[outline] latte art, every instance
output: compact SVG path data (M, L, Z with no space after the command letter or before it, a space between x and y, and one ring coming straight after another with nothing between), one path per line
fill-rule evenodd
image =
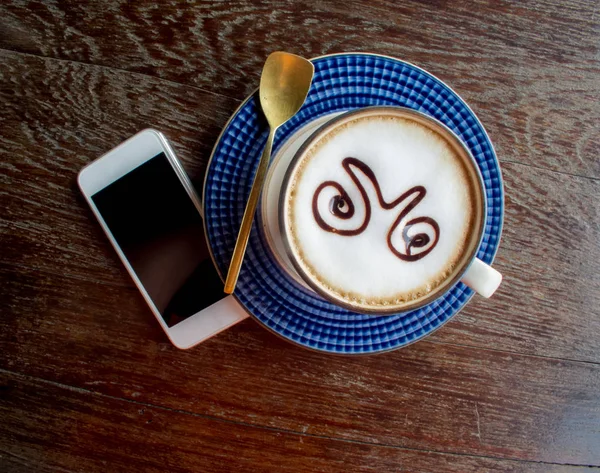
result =
M291 260L302 278L325 297L357 311L380 313L397 311L416 306L457 281L461 270L474 254L481 232L480 222L485 204L478 175L472 170L471 157L453 135L406 111L390 108L379 108L351 113L317 131L305 146L298 151L284 181L281 215L282 231L286 240Z
M402 209L387 234L387 244L393 254L404 261L416 261L426 256L434 248L438 241L440 231L439 226L435 220L429 217L417 217L406 221L406 217L419 203L426 196L426 189L422 186L414 186L392 202L386 202L382 194L380 186L375 175L369 166L355 158L349 157L342 160L342 166L359 190L365 210L365 216L360 226L355 229L347 229L337 228L327 223L322 216L319 203L319 198L325 189L332 188L337 192L329 201L329 211L334 217L345 220L352 218L355 212L355 207L349 195L339 183L334 181L326 181L319 185L314 194L312 202L312 210L316 222L325 231L345 236L353 236L358 235L366 229L371 218L371 204L367 192L352 168L357 168L370 180L376 191L379 205L384 209L391 210L401 206ZM400 232L403 245L402 249L394 246L393 237L396 232ZM413 227L429 226L429 231L415 231Z

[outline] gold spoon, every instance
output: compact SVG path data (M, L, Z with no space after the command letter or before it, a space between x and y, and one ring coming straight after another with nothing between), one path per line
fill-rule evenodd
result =
M254 216L269 164L274 137L277 129L296 114L306 99L314 73L314 66L310 61L293 54L282 52L275 52L270 54L265 63L262 72L259 91L261 107L270 127L270 132L255 175L254 180L243 217L224 287L224 292L230 294L234 291L238 278L249 237Z

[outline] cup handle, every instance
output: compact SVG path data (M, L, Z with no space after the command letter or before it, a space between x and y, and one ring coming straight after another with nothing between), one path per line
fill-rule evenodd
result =
M475 258L461 279L462 282L482 296L488 298L492 296L499 286L502 280L502 275L495 269L480 260Z

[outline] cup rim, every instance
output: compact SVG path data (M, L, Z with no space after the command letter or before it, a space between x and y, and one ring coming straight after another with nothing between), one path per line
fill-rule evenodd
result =
M483 177L476 160L467 146L448 126L436 119L422 112L403 106L369 106L349 111L332 118L312 133L300 147L291 160L286 171L282 182L278 205L279 223L280 231L285 250L292 264L302 279L309 287L326 300L331 303L357 313L376 315L390 315L407 312L421 308L442 297L460 281L476 257L483 239L488 205ZM481 213L478 224L478 235L467 256L462 258L462 266L458 271L454 271L453 277L439 285L433 292L422 297L405 303L392 306L383 306L375 308L358 307L342 300L333 297L312 280L297 260L290 243L287 227L286 197L288 193L291 177L304 154L319 138L337 126L341 122L349 120L358 115L379 114L407 115L418 120L427 122L429 126L437 127L439 132L461 149L470 165L471 171L475 174L481 198Z

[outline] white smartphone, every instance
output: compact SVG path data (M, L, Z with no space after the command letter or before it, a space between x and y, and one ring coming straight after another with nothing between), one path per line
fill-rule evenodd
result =
M78 177L79 187L126 268L170 340L177 348L186 349L195 345L238 322L248 316L236 300L223 292L223 284L210 257L204 232L201 203L190 181L165 137L157 130L145 129L82 169Z

